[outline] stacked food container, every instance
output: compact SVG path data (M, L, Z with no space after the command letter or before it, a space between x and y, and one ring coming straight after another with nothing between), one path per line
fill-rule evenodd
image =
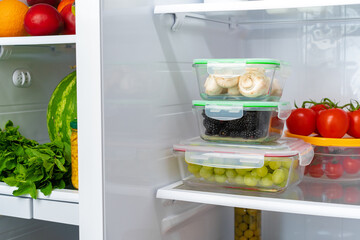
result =
M240 190L249 190L265 192L280 192L300 182L304 174L305 166L309 164L314 154L312 146L300 139L290 138L281 138L285 121L291 113L291 107L289 103L279 101L281 97L284 83L287 73L287 66L281 61L270 59L195 59L193 65L198 79L200 95L203 100L194 100L192 106L199 128L199 137L187 140L172 146L179 160L184 184L192 187L211 188L225 188L236 193ZM257 225L240 221L244 217L236 216L235 239L239 239L253 237L260 240L260 236L255 234ZM251 214L247 217L257 218Z
M200 186L223 187L235 190L250 190L270 192L281 192L290 186L298 183L303 177L305 166L309 164L314 155L311 145L299 139L287 138L280 139L282 135L285 121L292 111L289 103L280 101L285 78L287 74L287 65L277 60L269 59L196 59L193 63L199 85L200 96L204 100L194 100L192 108L199 127L199 137L181 142L174 145L174 150L180 160L184 184L194 187Z

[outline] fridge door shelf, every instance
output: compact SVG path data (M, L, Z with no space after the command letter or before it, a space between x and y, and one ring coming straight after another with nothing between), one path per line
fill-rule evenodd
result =
M323 20L327 22L359 19L360 16L356 15L356 7L354 11L349 11L349 16L343 15L337 15L330 9L333 7L345 7L360 4L360 0L335 0L330 2L325 0L316 0L292 1L280 0L276 1L261 0L257 1L241 1L210 3L200 3L182 4L156 5L154 9L154 14L174 14L174 23L172 26L172 31L178 31L182 26L186 18L189 18L227 24L230 29L237 29L241 24L257 23L264 24L282 22L292 22L305 21L309 22L313 21L317 22ZM329 10L325 16L323 12Z
M311 215L333 217L339 217L353 219L360 219L360 203L354 204L348 204L343 201L331 201L330 199L323 196L318 198L312 198L311 193L302 191L303 187L303 182L297 187L289 189L283 193L279 194L239 191L239 194L234 194L232 189L231 193L219 188L193 188L187 185L184 185L182 181L180 181L159 189L158 189L156 197L161 199L165 199L182 201L200 203L231 207L237 207L279 212ZM318 189L314 189L318 194Z
M79 195L77 190L61 189L53 191L50 196L44 196L39 190L38 195L38 199L33 199L28 195L16 197L11 194L17 188L8 186L4 183L0 182L0 202L2 203L0 207L0 215L30 219L35 219L55 222L75 225L79 225Z

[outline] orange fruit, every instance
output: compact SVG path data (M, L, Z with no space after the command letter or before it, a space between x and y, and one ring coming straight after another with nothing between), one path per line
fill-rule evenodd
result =
M75 2L75 0L62 0L59 4L57 8L58 12L60 13L61 11L66 5L71 4Z
M2 0L0 3L0 37L7 37L22 36L27 35L24 26L24 19L26 14L28 10L28 6L22 2L15 0Z

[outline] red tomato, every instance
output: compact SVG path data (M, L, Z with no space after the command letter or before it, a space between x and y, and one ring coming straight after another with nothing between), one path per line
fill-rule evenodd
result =
M341 177L343 173L343 168L341 164L339 163L332 163L330 162L325 165L325 173L328 178L333 179L337 179Z
M349 123L349 128L347 132L350 136L357 138L360 138L360 110L355 110L357 111L349 112L348 111Z
M314 165L310 165L308 171L310 175L311 176L315 178L321 178L319 177L323 176L324 172L322 168L322 164L318 164Z
M310 108L313 110L317 113L322 110L325 110L329 108L330 107L326 104L316 104L318 105L314 105Z
M329 109L320 111L317 118L316 122L316 126L321 136L331 138L341 138L345 135L348 130L349 126L349 119L347 114L344 110L336 108L332 108L334 109Z
M353 204L358 203L360 202L360 190L358 188L354 187L348 187L345 189L344 196L344 202L347 203Z
M360 168L360 160L358 159L353 159L349 157L343 160L342 164L345 171L346 172L350 174L354 174L359 172Z
M326 198L332 200L336 199L340 199L342 197L343 193L343 189L341 185L337 183L332 183L328 185L327 184L325 191L324 190Z
M318 113L322 110L325 110L329 108L330 107L326 104L315 104L317 105L313 105L310 109L314 110L316 113L316 117L318 117ZM314 131L314 132L318 134L319 133L316 127Z
M290 132L294 134L302 135L306 136L314 132L316 124L316 112L311 109L301 108L297 108L299 109L294 109L289 117L286 121L287 127Z

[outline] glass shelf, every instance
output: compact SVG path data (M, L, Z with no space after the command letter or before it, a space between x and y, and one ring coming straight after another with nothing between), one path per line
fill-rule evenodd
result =
M299 185L282 193L264 193L222 188L217 188L193 187L185 185L180 181L162 188L157 191L157 198L192 202L216 205L232 207L240 207L279 212L311 215L360 219L360 181L339 183L337 182L319 182L312 180L303 180Z

